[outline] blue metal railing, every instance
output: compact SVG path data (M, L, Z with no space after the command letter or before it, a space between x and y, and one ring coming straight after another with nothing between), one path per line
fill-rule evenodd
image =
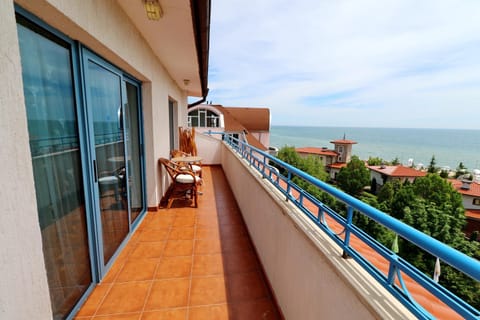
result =
M365 232L352 223L353 212L357 211L394 232L399 236L417 246L473 279L480 282L480 262L392 217L347 194L264 152L227 133L221 133L224 141L267 179L305 214L322 230L326 233L344 250L344 254L350 256L420 319L436 319L431 314L415 301L410 294L402 277L402 273L409 277L452 309L465 319L480 319L480 312L460 298L434 281L395 253L381 244ZM294 175L308 182L342 202L347 206L347 218L344 217L302 189L292 181ZM388 262L389 266L388 275L385 275L351 246L350 239L352 234L371 248ZM327 215L345 229L340 233L335 233L328 225L324 215ZM287 172L283 176L271 163L281 167ZM314 212L306 206L306 201L315 206L318 212ZM221 134L219 133L209 132L209 134ZM294 197L293 191L299 196Z

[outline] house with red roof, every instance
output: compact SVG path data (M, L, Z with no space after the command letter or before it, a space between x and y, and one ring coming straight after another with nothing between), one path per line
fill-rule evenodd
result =
M344 137L343 139L335 140L331 141L330 143L334 144L334 149L329 149L325 147L320 148L316 147L308 147L296 148L296 152L302 157L313 156L317 157L323 164L331 179L335 180L337 175L341 168L345 167L351 159L352 153L352 146L358 143L352 140L348 140Z
M454 188L462 195L463 205L465 209L465 213L467 222L465 229L465 234L468 236L475 231L480 231L480 183L475 181L463 180L455 180L451 179L453 180L449 180Z
M378 190L385 184L389 181L397 180L403 183L403 182L408 181L413 183L416 178L425 176L426 172L415 169L410 167L406 167L401 165L394 166L378 165L372 166L367 166L370 171L370 177L372 188L372 192L376 192Z

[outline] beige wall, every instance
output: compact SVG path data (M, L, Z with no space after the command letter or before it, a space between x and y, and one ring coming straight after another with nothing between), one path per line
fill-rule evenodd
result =
M270 145L270 134L267 130L267 132L261 132L251 131L253 132L248 132L251 134L261 142L264 146L268 148Z
M144 120L146 173L147 179L147 199L149 207L154 207L158 204L163 193L161 179L157 163L158 157L168 157L169 152L168 101L169 97L178 102L178 126L186 126L187 108L187 94L177 86L160 61L151 50L149 46L125 13L119 6L116 1L110 0L97 1L93 0L72 1L66 0L16 0L19 5L75 40L79 41L110 62L142 81L143 114Z
M415 319L404 307L351 259L346 260L342 258L340 249L322 232L289 203L285 202L284 197L256 173L230 149L223 144L222 151L222 166L240 208L249 232L280 307L286 319L411 319Z
M13 3L9 0L0 0L0 73L2 80L0 87L0 179L3 183L0 192L0 319L48 319L52 317L46 274L43 257L35 196L35 191L28 138L28 133L21 75L21 68Z

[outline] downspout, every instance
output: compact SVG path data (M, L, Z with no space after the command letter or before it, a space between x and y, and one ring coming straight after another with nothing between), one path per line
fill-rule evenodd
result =
M202 99L199 100L190 104L188 104L188 109L189 109L206 101L206 100L208 93L209 89L207 87L205 94L202 98Z

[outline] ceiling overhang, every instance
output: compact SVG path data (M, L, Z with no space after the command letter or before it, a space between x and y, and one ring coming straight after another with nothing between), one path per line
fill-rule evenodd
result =
M210 8L211 0L159 0L164 15L158 20L149 20L142 0L116 0L142 35L169 74L179 87L186 91L189 96L205 97L208 91L208 65L210 22Z

